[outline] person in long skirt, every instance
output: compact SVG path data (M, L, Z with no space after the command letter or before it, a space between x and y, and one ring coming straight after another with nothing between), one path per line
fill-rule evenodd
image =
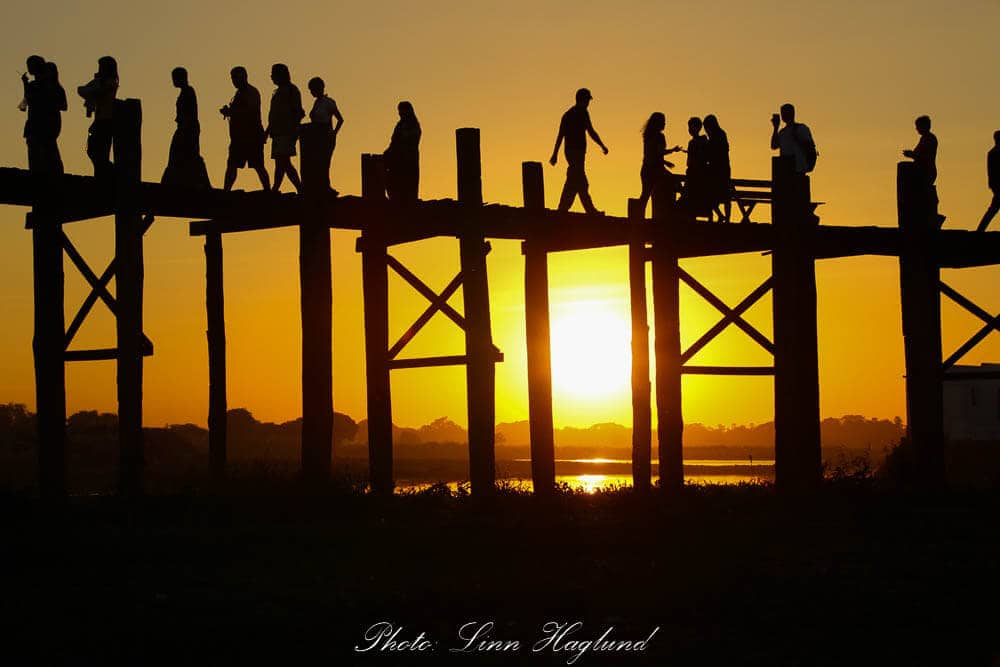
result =
M386 172L387 195L391 201L409 203L416 202L418 198L419 180L419 144L421 137L421 128L410 101L402 101L398 105L399 120L395 126L389 145L383 155Z

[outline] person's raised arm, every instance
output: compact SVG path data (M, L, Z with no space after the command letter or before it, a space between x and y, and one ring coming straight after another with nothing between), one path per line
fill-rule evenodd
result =
M773 128L770 145L772 150L779 149L778 135L780 120L776 117L772 117L772 126Z

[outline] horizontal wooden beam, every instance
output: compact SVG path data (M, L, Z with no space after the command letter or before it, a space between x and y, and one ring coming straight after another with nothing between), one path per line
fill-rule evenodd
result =
M118 353L117 348L105 348L101 349L81 350L69 350L65 351L63 357L66 362L83 361L92 361L113 360L117 359ZM144 345L142 351L143 356L152 356L153 350L152 345L146 346Z
M196 237L211 232L228 233L294 226L307 212L311 218L328 215L331 225L342 229L365 229L377 216L389 232L387 243L391 245L437 236L459 236L471 232L488 238L529 240L552 251L624 246L631 240L625 218L522 208L495 204L470 208L452 200L422 201L406 206L349 196L312 198L261 192L227 192L220 190L193 190L143 182L139 190L139 211L162 216L201 220L190 224L190 233ZM0 168L0 204L30 206L43 195L47 201L64 203L64 210L55 213L63 221L112 213L114 204L114 190L88 176L65 175L56 179L36 179L25 169ZM664 225L646 224L641 232L644 241L670 247L681 258L772 250L776 239L770 224L725 224L697 222ZM817 259L866 255L899 256L901 240L898 227L847 227L819 226L812 231L813 250ZM1000 232L975 232L950 229L936 232L933 241L939 264L945 269L1000 264ZM732 179L735 188L771 188L768 180Z
M774 375L774 367L732 366L696 366L684 365L681 368L681 374L692 375L744 376L769 376Z
M943 381L959 381L982 380L995 380L1000 379L1000 369L996 370L985 371L972 369L968 370L962 369L957 370L951 369L944 373L942 377Z

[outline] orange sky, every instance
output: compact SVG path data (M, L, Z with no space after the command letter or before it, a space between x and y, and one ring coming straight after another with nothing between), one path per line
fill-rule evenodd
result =
M0 164L25 166L19 79L25 56L35 52L57 62L71 99L60 144L69 171L90 173L83 147L87 121L72 89L90 78L98 56L112 53L120 62L121 95L144 100L144 178L160 178L173 125L172 66L187 66L201 106L202 149L215 185L220 184L227 146L226 126L216 110L230 98L229 67L243 63L266 98L270 63L286 62L301 89L310 76L321 75L347 119L333 161L333 185L346 194L360 191L360 154L385 148L400 98L412 100L423 127L421 196L428 198L455 196L454 128L481 127L485 199L520 203L520 162L548 158L558 120L580 85L593 90L592 117L611 154L590 154L588 170L594 200L611 213L624 215L626 198L637 195L642 123L652 110L666 112L668 143L681 143L685 118L714 112L730 136L735 177L768 178L770 116L783 101L793 101L817 140L820 156L812 187L825 224L895 225L895 166L900 150L916 144L912 118L927 112L941 143L938 186L947 227L973 229L987 202L985 160L1000 105L994 70L999 4L979 0L948 6L930 2L748 3L724 0L697 5L631 0L609 3L539 1L492 4L452 2L281 3L279 18L272 4L257 1L204 3L181 0L148 8L143 2L55 2L7 8L1 55L10 72L0 83ZM230 406L246 406L262 419L285 420L300 414L297 233L280 230L225 237ZM626 251L612 249L551 257L557 426L630 420L627 365L619 352L629 343ZM897 264L888 257L822 261L818 266L822 413L890 417L904 414ZM146 365L145 418L148 423L206 422L207 382L202 247L179 220L157 220L146 239L146 329L157 349ZM32 404L30 235L23 230L23 211L6 207L0 210L0 400ZM522 259L518 243L494 241L489 265L495 339L507 358L498 368L498 421L526 418ZM335 409L361 419L365 412L360 267L351 232L334 232ZM684 379L686 420L728 424L772 419L771 379ZM395 422L419 426L443 414L465 423L464 371L459 368L397 371L393 375ZM766 277L770 263L757 255L684 261L684 267L733 304ZM101 362L69 365L69 409L115 409L114 364ZM457 243L435 239L394 253L435 288L443 287L457 271ZM699 354L693 363L767 364L766 356L738 331L730 331ZM69 234L100 273L113 247L110 223L71 224ZM990 310L996 309L996 268L944 272L946 280ZM425 327L406 354L452 354L462 349L458 330L444 318ZM401 332L426 303L399 280L391 284L393 334ZM682 303L683 340L690 344L717 316L688 291ZM946 355L979 327L975 319L945 303L944 340ZM113 343L111 321L99 304L75 344L107 347ZM67 318L84 297L84 284L67 263ZM547 202L554 207L565 170L545 169ZM770 300L752 308L747 318L770 334ZM1000 348L992 338L966 361L998 360ZM582 384L574 374L587 363L601 376ZM246 172L237 187L256 187ZM618 329L591 323L620 321Z

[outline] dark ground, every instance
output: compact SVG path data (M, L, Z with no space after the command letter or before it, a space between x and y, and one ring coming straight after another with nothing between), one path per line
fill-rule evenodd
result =
M1000 653L998 492L984 491L929 497L877 490L870 482L831 484L812 500L782 500L768 487L690 487L677 499L643 498L626 491L590 496L566 493L548 501L520 494L503 494L490 501L433 493L382 500L334 490L305 495L293 485L243 481L216 495L197 492L150 498L130 509L114 497L74 497L64 512L46 514L36 501L19 495L0 496L0 518L5 528L1 635L7 664L159 664L396 665L443 664L566 665L573 653L531 653L546 620L582 620L584 636L595 637L611 624L617 638L641 639L660 627L644 654L583 654L575 665L990 665ZM403 625L402 640L422 632L438 643L432 655L353 653L368 626L381 620ZM463 622L495 620L495 638L521 640L521 651L499 657L448 653Z

